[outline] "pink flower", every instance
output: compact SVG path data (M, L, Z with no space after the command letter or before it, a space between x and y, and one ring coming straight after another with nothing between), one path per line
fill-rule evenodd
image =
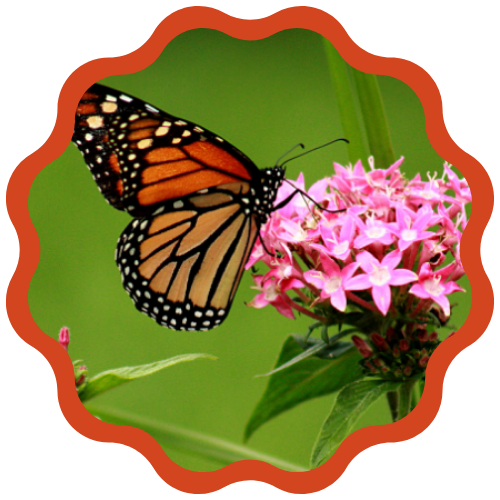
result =
M418 282L412 286L409 292L410 293L422 299L431 299L439 305L447 318L450 314L450 306L449 301L446 295L459 291L464 291L458 284L453 281L444 282L446 275L452 271L446 268L433 272L429 264L425 262L421 269L418 278Z
M331 305L343 313L346 308L347 302L345 290L349 290L348 282L359 266L358 262L346 265L342 270L333 260L323 253L321 256L321 264L324 272L317 270L309 270L304 273L304 279L321 291L320 297L324 299L330 298Z
M254 280L257 286L253 288L259 291L260 293L254 297L248 305L255 308L259 309L271 304L283 315L294 320L294 316L292 308L288 302L284 297L284 292L289 289L294 288L300 288L305 286L301 281L294 279L289 280L283 287L278 284L276 280L272 279L268 279L264 276L253 276Z
M406 250L412 243L426 239L434 235L434 233L426 230L429 226L429 222L433 214L430 210L419 211L416 218L412 222L412 218L408 211L401 206L398 206L396 210L397 223L394 225L387 228L399 238L398 243L398 247L400 251Z
M352 241L354 236L355 226L352 216L345 216L341 219L336 219L334 228L323 222L320 226L320 233L323 239L324 245L313 243L312 242L311 247L325 252L329 255L344 261L349 257L352 245ZM340 231L338 236L334 229L340 225Z
M350 290L364 290L371 289L373 299L378 309L386 316L391 303L391 293L390 286L401 286L417 280L418 276L412 271L405 269L396 269L400 262L402 257L402 253L396 250L386 255L381 262L368 252L364 251L357 255L357 261L362 269L366 274L359 275L350 279L347 284Z
M385 245L389 245L393 242L393 237L385 222L379 220L372 217L367 217L365 224L360 219L358 224L362 233L354 240L354 248L360 249L376 242Z

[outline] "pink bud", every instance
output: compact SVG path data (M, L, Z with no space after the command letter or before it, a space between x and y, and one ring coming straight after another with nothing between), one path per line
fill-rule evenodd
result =
M76 380L75 384L77 387L79 386L84 382L86 377L86 373L82 373L82 375ZM81 365L78 369L78 371L86 372L87 368L85 365Z
M410 376L412 372L412 368L410 366L406 366L403 371L403 374L407 377L409 377Z
M365 361L365 365L371 372L372 373L378 373L378 370L369 362L371 361Z
M410 345L408 341L409 340L403 339L399 341L399 347L402 352L405 352L409 350L410 346Z
M420 367L425 368L427 365L429 360L429 356L423 356L419 361L419 363Z
M389 343L390 342L396 338L396 331L391 327L389 327L386 333L386 339Z
M369 346L364 340L357 336L353 336L352 339L353 342L362 356L366 358L370 357L373 353Z
M434 342L438 340L438 333L434 331L430 334L429 339L430 342Z
M58 341L63 348L67 351L68 351L68 347L70 339L69 336L69 330L67 327L63 327L60 331Z
M428 339L428 335L427 331L422 329L418 331L418 338L420 341L421 342L426 342Z
M389 351L390 349L388 344L384 338L380 335L377 333L372 333L371 335L371 339L380 350Z

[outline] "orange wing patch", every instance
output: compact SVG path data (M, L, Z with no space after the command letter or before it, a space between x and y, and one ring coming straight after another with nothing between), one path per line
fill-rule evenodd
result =
M242 163L229 153L215 145L206 141L198 141L182 147L194 160L198 160L209 167L217 168L218 169L245 179L251 180L251 176Z

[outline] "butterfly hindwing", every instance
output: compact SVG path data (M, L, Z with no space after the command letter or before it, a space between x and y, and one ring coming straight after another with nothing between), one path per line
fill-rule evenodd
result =
M126 228L119 240L116 259L122 275L123 284L138 309L150 316L163 326L179 330L207 330L220 324L227 315L247 260L258 233L258 224L254 215L246 213L234 191L234 185L229 185L184 199L181 205L177 199L176 208L168 205L154 215L136 219Z

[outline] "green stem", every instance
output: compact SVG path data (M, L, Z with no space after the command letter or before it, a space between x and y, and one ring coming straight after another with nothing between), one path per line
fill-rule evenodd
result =
M327 320L327 318L323 316L317 314L301 306L294 301L285 293L283 294L282 295L283 299L294 309L302 314L303 314L312 318L324 324L326 324Z
M275 466L281 469L296 472L307 470L299 466L234 443L208 435L184 429L168 424L156 422L152 420L124 412L108 409L102 409L96 406L88 406L87 409L102 420L108 423L138 427L147 432L165 449L177 450L214 461L224 466L240 460L259 460Z
M347 65L333 45L327 39L323 39L323 42L329 69L339 109L339 113L344 135L351 142L348 146L348 153L350 162L354 164L359 160L365 160L367 157L367 153L363 138L362 125L358 119L355 103L355 92L350 83Z
M398 411L399 399L399 395L397 391L391 391L386 394L386 395L391 413L391 416L394 423L398 420Z
M406 381L402 384L398 390L399 401L398 406L398 420L400 420L406 416L411 412L412 408L412 399L413 389L417 379L411 379Z
M358 93L362 113L367 134L370 152L375 158L377 168L387 168L395 162L395 156L390 135L385 112L376 75L361 72L353 68L353 75Z

